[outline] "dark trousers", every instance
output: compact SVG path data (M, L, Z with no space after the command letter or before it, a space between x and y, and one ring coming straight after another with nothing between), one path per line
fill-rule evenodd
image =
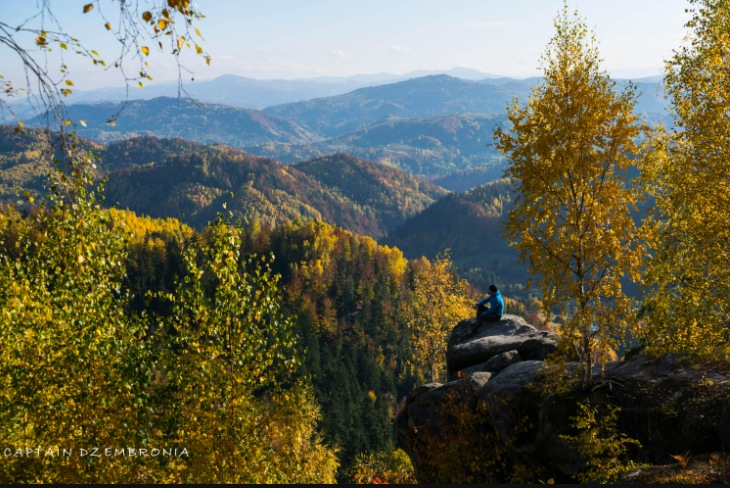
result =
M479 328L486 322L495 322L500 320L501 316L491 313L487 314L485 313L487 309L485 305L479 305L477 309L475 331Z

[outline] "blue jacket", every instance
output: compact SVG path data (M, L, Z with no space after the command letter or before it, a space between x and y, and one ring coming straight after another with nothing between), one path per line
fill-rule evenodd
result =
M490 308L485 312L482 315L489 313L493 313L501 317L504 313L504 301L499 290L497 292L490 296L484 299L477 303L477 305L483 305L487 303L490 303Z

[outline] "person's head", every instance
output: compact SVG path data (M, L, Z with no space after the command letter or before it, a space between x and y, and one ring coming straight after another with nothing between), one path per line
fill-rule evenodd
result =
M497 287L493 284L489 286L488 291L490 295L494 294L498 291Z

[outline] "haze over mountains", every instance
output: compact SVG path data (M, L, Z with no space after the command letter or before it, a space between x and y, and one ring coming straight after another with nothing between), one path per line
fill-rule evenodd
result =
M210 88L196 104L187 99L164 97L129 102L114 126L107 124L107 119L123 106L119 103L74 104L69 107L73 120L85 120L87 127L77 126L80 136L104 143L145 135L160 137L179 137L205 143L219 143L237 147L251 153L289 163L341 152L388 165L427 179L436 179L445 189L463 191L501 176L504 163L490 146L495 125L508 123L504 110L514 97L526 102L539 78L517 80L464 69L453 69L452 73L465 77L482 78L475 81L439 74L386 83L388 74L308 80L254 80L228 75L197 85ZM668 123L664 97L654 79L633 82L642 95L634 109L652 123ZM276 100L309 96L298 88L314 86L331 94L334 87L353 87L360 83L374 84L342 94L268 106L263 111L233 105L248 103L243 99ZM617 80L617 89L624 89L629 81ZM209 103L210 99L227 103Z
M508 102L515 96L526 100L530 93L527 85L512 83L500 86L490 85L464 80L446 75L433 75L390 84L363 88L343 95L269 107L264 112L296 122L326 137L332 137L362 129L390 115L402 117L417 117L466 113L477 113L486 114L503 113Z
M312 78L286 80L280 79L263 80L228 74L209 80L185 81L184 88L191 97L202 102L217 103L261 110L271 106L345 94L360 88L394 83L425 76L444 74L466 80L495 85L515 83L529 86L540 79L536 77L520 79L491 74L472 69L459 67L448 70L421 70L400 75L385 73L358 75L343 77L324 76ZM83 103L118 102L127 100L127 87L107 87L93 90L74 90L73 94L65 101L70 104ZM177 81L147 84L143 90L134 86L129 89L129 100L147 100L165 96L177 98L179 94ZM22 120L34 115L26 101L19 101L12 104ZM655 85L662 82L660 76L634 79L638 83L649 83Z

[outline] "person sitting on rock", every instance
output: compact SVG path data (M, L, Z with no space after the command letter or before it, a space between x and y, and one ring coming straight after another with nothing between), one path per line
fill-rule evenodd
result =
M488 322L494 322L499 321L504 313L504 302L500 292L494 284L491 284L488 289L488 296L476 304L475 307L477 309L476 318L476 325L468 334L469 337L473 336L483 323ZM487 305L489 305L490 309L486 309Z

